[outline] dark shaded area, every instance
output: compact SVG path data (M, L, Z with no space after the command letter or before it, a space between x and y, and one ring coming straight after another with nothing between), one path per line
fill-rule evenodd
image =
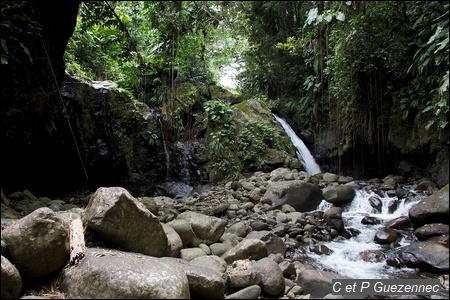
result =
M17 60L9 60L7 65L1 64L1 72L2 76L0 121L1 119L0 146L2 152L0 164L2 168L1 177L1 184L5 193L17 190L30 189L35 190L38 195L42 191L61 191L69 187L76 189L84 187L86 183L85 177L77 155L71 135L67 135L67 128L58 127L52 120L64 116L63 108L59 98L58 89L64 75L64 64L63 57L66 45L75 27L79 5L79 1L47 2L36 1L25 3L21 10L8 10L9 16L4 16L13 18L14 14L28 16L30 25L33 20L41 25L41 32L34 26L35 31L30 34L21 31L17 33L16 39L22 41L31 54L32 62L26 55L19 52L14 56Z

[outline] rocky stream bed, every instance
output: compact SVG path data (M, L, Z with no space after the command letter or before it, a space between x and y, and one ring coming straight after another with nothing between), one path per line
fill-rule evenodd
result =
M1 298L120 298L147 299L164 298L253 299L307 299L311 298L340 299L352 297L331 294L331 279L350 278L341 274L339 269L321 267L313 261L312 256L326 257L333 253L326 242L350 240L360 233L343 220L343 211L360 191L371 193L370 204L374 211L379 210L380 199L388 195L394 200L387 206L393 211L402 203L414 202L407 214L385 222L369 214L360 221L369 226L380 224L372 240L382 248L360 251L360 262L382 262L386 270L407 269L407 278L438 278L442 285L441 294L433 296L363 296L370 299L379 298L427 298L448 299L448 238L448 185L440 188L429 179L410 181L398 175L364 181L356 181L351 178L328 173L311 176L295 169L279 168L269 173L257 172L238 181L195 189L189 197L182 199L166 197L133 197L126 189L119 187L100 187L93 194L58 200L35 196L29 191L2 195ZM72 259L71 223L79 219L83 226L84 250ZM325 202L329 204L325 210L316 209Z

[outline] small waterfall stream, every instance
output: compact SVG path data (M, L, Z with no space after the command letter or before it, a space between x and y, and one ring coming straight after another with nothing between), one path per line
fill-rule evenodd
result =
M290 138L292 142L296 149L297 156L300 161L304 167L307 173L310 175L321 173L321 169L311 154L309 150L303 142L295 133L289 124L283 119L273 114L276 121L285 131Z
M360 256L363 251L379 251L383 253L391 251L386 245L381 245L374 242L374 236L376 231L383 224L372 225L362 224L361 221L365 216L374 217L384 222L402 216L407 216L409 210L414 204L423 199L425 195L418 194L414 196L398 200L396 196L392 197L386 196L380 198L382 205L380 212L370 205L369 198L372 196L378 196L374 192L363 190L356 190L356 195L350 203L342 206L343 211L342 216L345 227L355 229L360 232L358 235L349 239L339 239L322 243L334 252L329 255L319 255L311 252L307 255L314 260L316 265L321 268L337 271L340 275L352 278L374 279L389 278L406 278L414 276L414 269L406 268L398 268L387 266L384 259L377 261L364 261ZM403 234L403 238L399 242L400 246L405 246L411 243L411 237L407 234ZM323 200L316 210L325 211L333 205ZM391 201L397 201L398 205L396 210L390 213L388 208Z

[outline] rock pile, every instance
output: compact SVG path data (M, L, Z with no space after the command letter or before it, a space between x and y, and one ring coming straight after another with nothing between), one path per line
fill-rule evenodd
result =
M408 196L398 184L395 190L390 189L383 190L383 181L376 184L357 183L349 178L324 174L311 177L304 172L282 168L268 173L258 172L248 178L213 187L207 191L195 193L188 199L173 199L166 197L134 197L122 187L101 187L86 200L88 204L85 208L75 207L54 200L33 198L22 210L24 216L11 209L10 201L19 195L2 196L2 298L30 297L38 291L24 290L30 281L52 278L56 289L51 297L70 298L196 298L233 299L279 298L296 299L340 297L331 294L331 279L343 278L332 270L317 270L306 260L307 250L327 256L332 251L320 242L352 236L357 233L343 226L341 205L352 200L356 189L369 189L399 194L399 198ZM398 230L414 227L418 240L405 247L398 247L397 256L386 258L383 253L361 253L361 260L386 260L387 264L432 270L437 273L448 273L448 223L433 224L434 217L448 215L448 185L423 200L423 204L414 206L409 217L389 222L378 231L374 239L381 244L395 244L398 238ZM76 260L68 259L71 253L70 224L75 219L80 219L85 229L85 250ZM323 199L334 205L324 212L314 210ZM371 199L375 209L378 199Z

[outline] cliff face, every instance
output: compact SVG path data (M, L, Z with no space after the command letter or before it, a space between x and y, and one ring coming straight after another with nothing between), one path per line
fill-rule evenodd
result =
M37 1L20 3L2 2L2 41L5 39L10 57L6 62L2 59L1 72L2 76L0 120L1 124L0 139L0 147L2 151L0 163L2 167L1 178L2 185L20 188L24 188L18 183L25 183L31 188L43 184L56 187L71 179L61 177L59 172L64 167L71 167L68 157L75 155L66 141L61 141L54 135L55 127L51 117L63 115L63 109L59 95L58 90L64 75L64 64L63 57L66 45L75 28L79 5L79 1L67 0L69 1L49 2ZM8 28L3 26L4 22L9 25L11 32L6 32ZM55 143L62 143L62 148L55 147ZM75 173L79 172L79 166Z

